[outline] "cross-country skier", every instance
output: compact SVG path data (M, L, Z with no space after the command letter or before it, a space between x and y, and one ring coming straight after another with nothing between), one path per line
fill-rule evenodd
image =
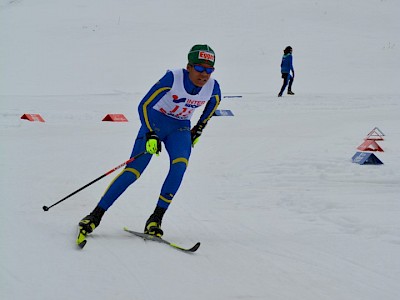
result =
M146 150L146 153L127 165L124 169L111 183L93 211L79 222L80 232L85 236L93 231L99 224L104 214L124 191L141 176L154 154L158 155L161 151L163 142L170 159L170 169L162 186L155 210L148 219L145 225L144 233L161 237L163 233L161 225L164 214L170 205L180 186L185 172L187 168L192 147L197 143L205 127L220 103L221 93L218 82L210 77L214 70L215 52L207 45L195 45L190 49L186 69L168 70L164 76L154 85L141 101L138 108L141 126L134 144L131 156L132 157ZM193 111L206 103L204 110L196 124L192 129L190 121Z
M286 88L287 84L288 86L288 90L287 94L290 95L294 95L291 88L293 83L295 74L294 71L293 65L292 48L291 46L287 46L284 50L284 54L282 58L281 67L281 72L283 80L283 84L280 91L277 97L281 97ZM291 76L290 72L291 70L292 74Z

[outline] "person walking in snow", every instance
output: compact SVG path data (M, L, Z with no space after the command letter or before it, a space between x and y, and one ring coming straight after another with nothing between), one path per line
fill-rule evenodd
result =
M164 76L152 87L139 104L138 109L141 125L134 144L131 157L145 151L145 154L128 164L124 169L112 182L93 211L79 222L80 232L77 242L98 227L104 214L124 191L141 176L154 154L158 156L162 149L162 142L169 156L170 168L160 192L154 212L150 216L145 224L144 233L161 237L163 233L161 226L163 217L179 188L188 165L192 148L198 141L204 129L220 103L221 95L219 83L210 76L214 72L215 52L207 45L199 45L193 45L188 54L188 62L185 69L168 70ZM191 128L191 118L195 110L206 103L206 105L196 125Z
M287 84L288 86L288 90L287 94L290 95L295 95L292 91L292 86L294 79L295 74L294 71L293 65L292 48L291 46L287 46L284 50L284 54L282 58L281 67L281 72L283 80L283 84L280 91L277 97L281 97L286 88ZM291 70L292 74L291 76L290 72Z

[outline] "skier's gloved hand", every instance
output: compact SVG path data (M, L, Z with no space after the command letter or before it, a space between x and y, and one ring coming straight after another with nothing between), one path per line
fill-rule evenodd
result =
M206 125L204 124L196 124L191 130L191 134L192 148L197 143L202 133L202 132Z
M154 131L149 131L151 132L146 133L146 151L150 154L155 154L159 155L159 151L160 153L162 148L161 146L161 142L159 138L155 133Z

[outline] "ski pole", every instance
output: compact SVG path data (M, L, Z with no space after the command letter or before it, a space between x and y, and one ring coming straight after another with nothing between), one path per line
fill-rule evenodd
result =
M73 192L62 199L55 203L50 206L43 206L43 210L46 211L47 211L52 207L60 203L79 192L96 182L100 180L118 169L130 163L148 152L144 151L134 156L128 160L112 169L92 181L84 186Z

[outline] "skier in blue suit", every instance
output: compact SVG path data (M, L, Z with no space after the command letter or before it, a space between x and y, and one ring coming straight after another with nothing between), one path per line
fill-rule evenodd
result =
M207 45L194 45L188 54L188 63L185 69L169 70L150 90L140 102L138 109L141 125L134 144L131 156L132 157L146 150L146 153L127 165L124 169L111 183L93 211L79 222L80 229L86 234L91 232L99 225L103 215L126 189L139 178L146 168L154 154L158 156L162 149L161 143L162 141L170 158L170 168L160 192L155 210L148 219L145 225L144 233L162 237L161 225L163 217L179 188L188 165L192 147L198 142L203 130L219 105L221 98L219 83L210 76L214 70L215 52ZM196 109L205 104L204 110L195 126L191 128L191 117Z
M283 84L280 91L277 97L281 97L286 88L287 84L288 86L288 90L287 94L290 95L295 95L292 91L292 86L294 79L295 73L294 75L293 61L292 52L292 48L291 46L287 46L284 50L284 54L282 58L281 67L281 72L283 80ZM292 72L292 75L289 73Z

